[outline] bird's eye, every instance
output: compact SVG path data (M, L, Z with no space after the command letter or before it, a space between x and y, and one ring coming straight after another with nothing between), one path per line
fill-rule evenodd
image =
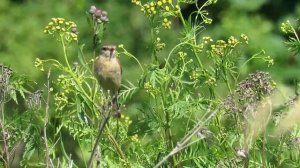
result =
M103 51L107 50L107 47L102 47L102 50L105 50Z

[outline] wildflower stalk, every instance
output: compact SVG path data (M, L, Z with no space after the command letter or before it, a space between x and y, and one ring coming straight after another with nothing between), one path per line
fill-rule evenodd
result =
M91 168L93 167L93 161L95 157L96 151L98 150L96 150L99 145L100 139L104 129L110 117L110 112L106 110L110 110L108 109L106 109L104 113L103 118L99 126L98 134L97 135L94 146L93 147L92 152L90 156L90 158L88 162L88 166L86 167Z
M298 34L295 29L296 28L292 27L293 34L294 34L298 42L300 41L298 35Z
M49 120L49 108L50 94L51 90L50 92L50 79L51 69L48 70L47 81L47 95L46 104L44 124L44 140L46 153L45 156L46 162L46 166L47 168L50 167L50 156L48 143L47 132L47 128Z
M183 25L184 28L186 28L186 25L185 20L183 16L181 11L179 9L179 14L178 12L180 20Z
M155 30L153 29L155 29L154 24L154 17L151 17L150 21L151 29L151 40L152 44L151 42L152 56L152 63L156 64L157 62L158 64L158 59L157 54L155 48L155 33L154 35Z
M4 150L3 155L1 156L3 159L4 164L6 168L10 168L10 155L8 145L8 140L7 142L8 138L7 138L8 133L5 127L4 112L4 102L2 102L4 101L0 102L0 111L1 109L0 114L1 114L0 119L0 126L2 131L1 131L3 139L2 142L3 140ZM6 158L3 158L4 154Z
M60 40L63 50L64 58L69 70L72 71L72 70L67 57L67 53L65 44L63 34L60 34Z
M184 136L171 151L170 153L165 156L162 160L155 165L154 168L158 168L162 166L168 159L177 153L195 143L194 142L190 143L189 143L193 136L197 134L204 124L210 120L217 112L219 110L216 110L210 114L203 122L201 118L199 121L191 131ZM207 111L207 115L209 112L210 111Z
M121 53L129 57L134 59L138 64L140 68L140 70L141 68L143 75L145 71L139 60L133 55L126 50L123 46L124 45L119 45L119 49L120 48L124 51L122 52Z
M125 164L126 167L130 167L129 163L126 158L124 153L123 152L121 147L118 143L113 135L110 131L110 130L106 124L108 135L109 140L114 144L115 149L116 149L118 154L121 159Z

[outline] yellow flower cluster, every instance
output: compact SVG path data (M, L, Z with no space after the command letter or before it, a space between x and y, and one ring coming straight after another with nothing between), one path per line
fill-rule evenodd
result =
M222 56L224 55L224 50L226 49L227 45L225 41L223 40L217 40L216 43L211 45L211 51L215 54Z
M233 48L239 43L238 39L234 38L236 37L230 36L227 42L230 47Z
M41 71L44 71L43 62L43 61L38 58L37 57L34 63L36 65L33 65L37 68L40 68Z
M136 143L139 143L141 141L138 139L138 135L137 134L133 134L135 135L131 136L131 140Z
M205 81L205 85L206 84L210 86L216 86L216 79L215 78L210 76L211 77L207 77L209 78Z
M155 42L155 45L156 49L155 47L156 51L159 51L163 49L166 45L165 43L161 42L161 40L158 36Z
M242 34L240 35L241 41L242 39L244 43L247 44L248 44L248 36L244 34Z
M181 60L184 60L186 58L187 54L188 53L183 52L179 51L181 52L178 52L178 55Z
M238 44L243 43L248 44L248 38L245 34L241 34L239 39L233 36L230 36L227 40L227 42L223 40L218 40L214 43L210 45L211 51L212 53L220 56L224 56L226 49L231 49L235 48ZM203 37L204 43L207 44L210 42L214 42L213 41L210 37Z
M141 11L150 15L151 16L155 15L156 14L157 14L156 6L157 8L156 2L152 1L152 2L145 4L142 6Z
M166 18L165 17L162 24L164 28L169 29L171 28L171 21Z
M173 6L172 0L157 0L148 2L144 4L139 0L132 0L132 4L133 3L140 7L142 12L147 15L151 17L156 16L154 15L161 14L159 15L165 19L162 20L162 24L164 28L169 29L171 28L171 21L166 18L166 16L172 16L170 15L177 16L180 14L180 6L178 5Z
M195 48L197 52L202 52L204 47L204 43L201 43L197 45L196 44Z
M272 56L268 56L265 58L265 62L266 62L268 67L269 67L273 65L274 65L274 60L270 57Z
M124 122L126 126L128 126L132 123L132 119L131 121L130 118L127 116L125 117L122 113L121 118Z
M294 33L294 29L290 21L288 20L285 22L281 23L281 31L287 34L288 33Z
M194 72L193 70L190 76L190 79L194 81L198 80L200 77L200 73L198 71L194 70Z
M68 101L68 100L67 96L63 93L56 93L54 96L54 100L56 108L56 111L60 111L67 105Z
M65 94L66 93L70 93L72 85L72 81L64 75L59 75L57 81L57 82L59 85L60 86L61 86Z
M62 35L63 35L66 40L70 42L73 41L78 41L77 34L76 24L72 21L65 21L65 19L63 18L52 18L51 20L45 28L44 31L44 33L48 34L57 35L55 34Z
M155 93L155 89L153 85L152 85L148 82L147 81L144 85L144 88L146 92L150 94L154 94Z
M211 37L207 36L206 36L202 38L204 43L207 44L214 41L213 40Z

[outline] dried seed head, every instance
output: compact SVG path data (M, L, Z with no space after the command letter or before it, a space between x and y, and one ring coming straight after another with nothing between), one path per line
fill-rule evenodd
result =
M269 74L265 72L259 71L258 72L251 74L249 74L247 78L241 81L238 85L237 89L235 90L233 94L229 95L225 100L223 104L224 109L227 111L240 112L249 111L249 109L255 108L257 103L258 102L263 98L270 95L274 89L273 83L271 78Z
M240 148L236 148L235 151L236 151L236 155L239 157L243 158L247 158L248 156L248 152L244 149Z
M105 23L109 21L107 14L107 12L97 8L94 5L90 7L89 12L93 17L94 21L96 21L98 23Z
M27 104L28 108L33 110L37 110L41 108L41 103L42 95L43 91L42 90L38 90L35 92L30 94L26 102L27 102Z
M210 130L206 128L200 128L198 132L197 133L198 138L201 139L205 139L211 136L211 134L212 134Z
M92 5L89 10L89 13L93 15L93 13L94 15L96 10L97 10L96 6Z
M10 96L10 90L11 92L12 88L10 85L10 81L9 81L11 76L13 72L10 68L2 64L0 64L0 102L5 102L9 101L10 97L9 94Z
M256 101L267 95L269 95L274 89L270 75L266 72L258 71L258 72L248 75L248 77L239 83L238 88L236 91L237 92L240 99L252 102Z

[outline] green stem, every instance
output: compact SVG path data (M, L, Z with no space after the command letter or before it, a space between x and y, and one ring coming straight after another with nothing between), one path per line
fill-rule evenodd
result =
M64 38L62 34L60 34L60 40L63 50L64 57L67 65L70 71L72 70L68 61L66 48Z
M224 66L222 66L222 68L224 76L223 78L224 78L226 85L230 93L231 94L232 94L232 90L229 83L228 76L226 70Z
M151 43L152 47L151 45L152 53L152 63L156 64L157 62L158 64L157 52L156 54L155 45L155 41L154 37L155 39L154 35L155 31L154 33L154 17L151 17L150 26L151 24Z
M165 95L164 92L162 85L160 88L161 90L161 95L162 99L161 104L162 104L162 108L165 114L165 119L166 121L164 125L166 141L167 143L168 149L172 149L173 147L172 133L170 128L171 126L171 121L169 112L166 108L165 105L166 99L164 95ZM172 164L176 163L175 162L175 157L172 157L173 161L172 159Z
M197 52L194 46L195 44L196 46L196 41L194 45L190 44L193 48L193 51L197 60L199 65L202 71L204 69L203 66L202 62L199 57L198 58Z
M71 76L74 80L76 84L76 85L79 89L79 93L80 91L88 100L89 101L96 107L97 106L92 99L86 92L83 88L80 81L77 77L75 73L73 71L69 63L67 56L67 52L65 44L65 41L63 35L60 35L60 39L63 50L63 52L66 64L67 64L68 70L66 70ZM93 109L93 107L89 107L92 109Z
M298 42L300 41L298 36L297 33L293 27L292 30L293 28L293 32Z
M255 54L252 56L250 57L252 58L250 58L241 65L241 68L245 66L247 63L253 59L258 58L262 58L257 56L262 55L260 54L265 53L264 50L260 51L259 53Z
M126 48L121 48L124 50L124 54L132 58L137 62L141 69L144 74L144 68L143 67L137 58L130 53L126 50L124 49Z
M129 163L126 158L125 155L122 150L121 147L116 140L113 135L110 131L107 125L106 124L106 129L108 133L108 137L113 144L122 160L125 162L125 166L127 167L131 167L129 164Z
M179 16L181 23L182 23L184 28L186 28L186 24L182 14L180 10L179 11Z

